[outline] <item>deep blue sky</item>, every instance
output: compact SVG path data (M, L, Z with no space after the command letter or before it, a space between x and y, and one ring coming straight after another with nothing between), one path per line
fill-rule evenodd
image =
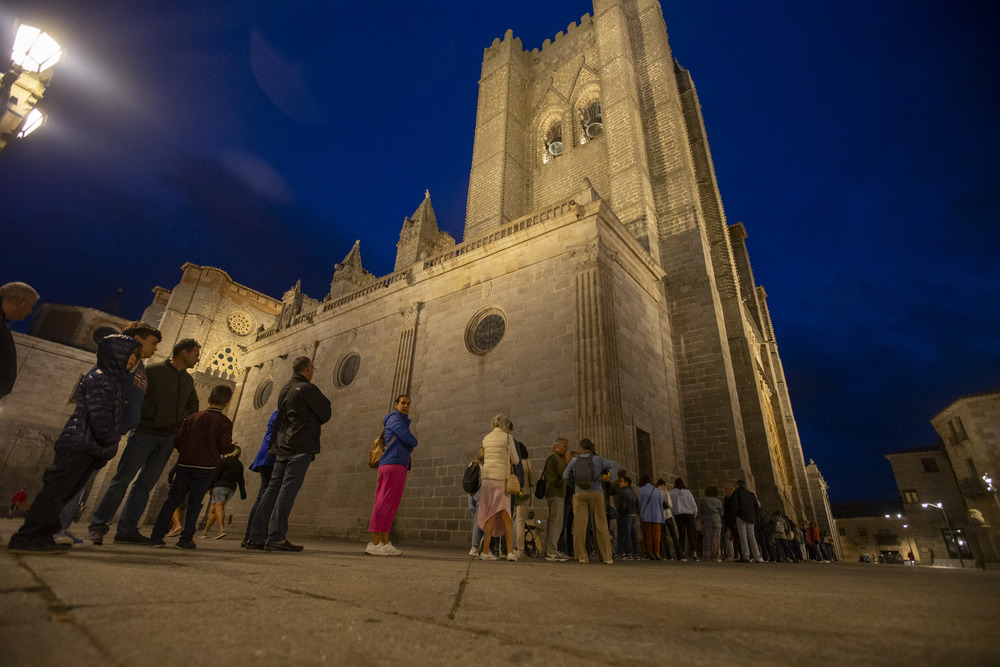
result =
M23 280L35 286L46 301L101 307L122 287L121 316L137 318L149 302L153 285L174 286L185 261L221 267L238 281L277 298L298 279L313 298L325 296L334 267L359 238L365 267L379 276L391 272L400 225L430 190L441 228L462 238L482 50L511 27L529 50L593 9L587 0L480 2L286 2L14 0L0 9L0 43L7 52L15 18L49 27L68 47L44 102L49 125L0 156L3 238L0 282ZM756 279L766 289L806 457L817 460L835 502L897 495L885 452L936 443L928 419L960 395L999 387L1000 112L1000 21L993 1L691 2L662 2L674 55L695 77L728 222L745 222Z

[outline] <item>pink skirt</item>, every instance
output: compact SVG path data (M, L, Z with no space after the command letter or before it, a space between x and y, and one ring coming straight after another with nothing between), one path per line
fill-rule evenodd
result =
M388 533L390 530L401 499L407 474L407 466L399 464L390 464L378 467L378 479L375 499L368 528L369 532Z
M504 523L499 515L502 511L510 515L510 498L505 489L506 484L505 480L497 480L483 479L481 485L481 491L477 514L477 523L480 529L484 529L485 524L492 516L497 516L492 532L492 537L499 537L504 535Z

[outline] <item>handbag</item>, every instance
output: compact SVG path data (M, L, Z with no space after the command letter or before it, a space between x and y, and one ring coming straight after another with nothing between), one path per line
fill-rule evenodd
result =
M537 499L544 499L546 492L546 482L544 476L541 476L535 486L534 494Z
M511 465L510 471L506 479L505 488L505 492L509 495L518 495L521 491L521 485L514 471L513 465Z
M385 451L387 444L391 443L395 435L390 438L389 443L386 443L384 437L384 429L372 443L368 457L368 464L370 468L377 469L380 461Z

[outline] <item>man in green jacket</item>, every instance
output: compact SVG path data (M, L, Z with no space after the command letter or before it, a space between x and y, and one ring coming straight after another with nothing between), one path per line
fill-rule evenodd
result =
M542 473L546 483L545 496L548 505L546 560L562 562L566 561L570 558L558 551L558 543L563 530L566 488L566 484L563 475L569 460L568 453L568 440L559 436L555 441L552 454L546 459Z

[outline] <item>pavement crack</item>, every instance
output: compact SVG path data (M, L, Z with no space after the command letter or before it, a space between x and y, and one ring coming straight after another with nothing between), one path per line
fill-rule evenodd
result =
M27 589L36 594L44 601L51 614L52 620L69 624L83 635L91 644L99 654L103 656L108 664L113 665L119 664L114 655L104 644L97 640L84 624L78 623L72 612L77 606L67 604L61 600L54 590L43 581L32 568L27 565L22 558L18 558L19 565L28 572L38 585Z
M448 620L454 620L457 614L459 608L466 588L469 581L469 577L472 565L472 561L470 560L464 577L460 582L451 611L448 615Z

